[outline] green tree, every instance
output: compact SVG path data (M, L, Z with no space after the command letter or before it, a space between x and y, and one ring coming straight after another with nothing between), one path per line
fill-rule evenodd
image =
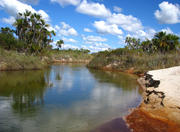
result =
M5 49L7 50L14 49L15 49L15 48L17 44L17 40L13 35L14 31L7 27L3 28L3 26L0 31L0 46Z
M166 32L159 32L155 34L153 39L152 40L153 44L158 48L156 49L162 52L165 52L167 49L167 45L168 47L166 40Z
M172 34L168 34L166 37L166 41L168 45L168 50L176 50L179 45L179 36Z
M57 40L56 46L59 48L61 48L64 43L64 41L63 40L59 40L58 42Z
M141 45L140 40L141 39L137 39L133 37L126 37L125 43L127 43L127 48L130 49L140 49L140 43Z
M90 53L90 50L81 48L80 51L81 52L85 53L86 54Z
M31 13L31 12L26 10L24 13L19 13L17 18L14 24L13 25L15 26L16 30L16 32L15 32L19 39L19 40L24 41L27 45L28 46L24 47L24 51L29 50L32 52L39 52L43 49L48 47L48 45L52 42L52 38L53 34L55 37L55 32L53 31L49 31L48 29L49 25L47 24L46 24L45 20L43 20L41 15L36 13Z
M156 46L157 50L164 53L167 51L173 50L177 50L176 49L179 44L179 37L177 35L171 34L166 34L166 32L158 32L158 34L157 32L152 40L152 43Z
M146 40L141 42L141 48L144 52L153 53L157 51L157 49L155 45L153 45L152 41L148 39L146 39Z

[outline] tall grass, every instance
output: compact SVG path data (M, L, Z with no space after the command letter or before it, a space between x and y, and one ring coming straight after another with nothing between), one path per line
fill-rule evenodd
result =
M180 52L176 51L172 52L168 52L164 54L160 53L158 53L150 54L134 50L122 49L115 49L117 50L107 51L101 52L96 55L88 65L88 67L100 69L110 66L109 68L116 70L123 70L134 69L134 72L141 73L149 70L165 68L175 66L180 65Z
M34 69L40 69L46 66L47 64L48 63L44 61L43 62L41 57L32 55L28 55L24 53L19 53L15 51L8 51L0 48L0 70L17 70Z

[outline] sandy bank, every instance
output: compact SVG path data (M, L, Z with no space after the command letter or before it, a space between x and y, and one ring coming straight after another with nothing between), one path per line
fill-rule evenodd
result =
M143 100L140 106L133 112L127 117L127 121L133 128L133 125L135 130L136 128L135 123L139 120L143 121L143 124L145 119L146 117L148 119L146 124L152 124L152 121L156 122L156 120L159 121L157 120L164 122L160 127L157 123L153 123L155 124L151 126L153 127L162 128L166 128L167 126L167 132L169 132L173 129L178 131L179 132L180 130L180 66L176 66L178 67L173 67L165 69L155 70L147 72L144 76L137 80L143 89L144 90L143 95ZM137 117L138 119L134 118L132 117ZM142 113L140 114L138 116L138 113ZM146 115L142 117L141 115Z
M179 124L180 124L180 66L176 67L174 67L165 69L155 70L147 72L144 77L143 77L138 80L141 86L144 87L144 93L143 95L144 101L141 105L142 109L146 111L150 112L154 115L166 120L175 122Z

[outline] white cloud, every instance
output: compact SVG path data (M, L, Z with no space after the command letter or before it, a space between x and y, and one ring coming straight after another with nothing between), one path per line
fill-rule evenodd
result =
M95 36L91 35L92 36L82 36L82 37L85 42L85 43L92 44L98 42L104 42L108 40L105 38L103 38L99 36Z
M131 15L125 15L121 13L113 13L111 16L106 18L106 21L95 21L93 25L97 30L97 32L102 33L106 33L116 35L118 37L122 35L123 33L123 31L119 28L121 28L126 32L124 33L129 34L133 37L139 38L143 40L143 39L148 38L152 38L155 32L155 30L150 28L146 28L144 27L139 19ZM121 39L122 40L125 38Z
M173 34L173 31L168 27L163 29L160 31L166 32L168 34Z
M118 44L122 45L120 46L125 46L125 40L127 36L123 36L119 35L118 38L119 39Z
M156 30L152 28L151 28L147 30L146 33L146 35L147 33L146 38L151 39L153 38L156 32Z
M64 44L62 48L65 49L81 49L77 46L76 46L69 44Z
M165 1L159 4L159 6L160 10L156 10L154 14L156 18L160 23L167 24L173 24L180 23L180 9L179 5L176 4L176 5L169 3Z
M66 42L77 43L77 41L76 40L71 38L67 38L63 37L62 39L66 44Z
M118 25L125 30L130 32L134 32L138 30L141 30L143 27L141 21L135 17L134 17L131 15L126 15L119 13L118 14L114 13L112 16L107 18L107 22L111 24L116 24Z
M81 48L90 50L92 52L97 52L107 50L110 48L111 48L108 44L100 43L95 43L92 45L82 45Z
M123 9L117 6L114 6L113 9L115 12L120 13L122 10Z
M2 20L3 22L11 25L15 22L15 18L12 16L8 17L10 18L3 18Z
M126 36L138 38L142 40L148 39L152 39L154 35L156 32L154 29L150 28L149 29L141 30L139 30L131 34L129 34Z
M62 28L65 29L71 28L71 26L70 25L65 23L66 22L61 22Z
M29 5L21 2L17 0L0 0L0 7L6 11L9 15L16 17L18 12L22 13L26 11L26 10L30 11L34 13L39 13L42 17L44 19L47 21L51 20L50 19L48 15L45 11L41 10L37 11L34 9Z
M84 32L94 32L92 30L88 28L84 28Z
M104 4L94 3L95 2L88 3L87 0L83 0L78 6L76 9L76 11L80 13L85 14L96 17L109 17L111 14L110 10L105 7Z
M139 19L131 15L125 15L121 13L113 13L111 16L107 17L105 21L95 21L93 25L96 29L98 33L105 34L111 34L116 36L120 39L120 43L122 43L124 39L124 35L122 39L123 30L122 32L121 28L122 29L124 30L124 34L127 34L131 35L132 37L139 38L142 40L145 40L146 38L151 39L154 35L156 31L154 29L150 28L148 28L144 27Z
M122 30L118 28L119 27L115 24L108 24L107 22L103 21L95 21L93 25L94 25L94 26L97 30L98 33L106 34L119 35L123 34Z
M51 2L56 2L60 4L62 6L70 5L74 5L75 6L79 4L81 0L51 0Z
M77 36L78 34L76 30L69 25L64 22L61 22L61 26L56 25L55 27L56 31L58 34L58 36Z

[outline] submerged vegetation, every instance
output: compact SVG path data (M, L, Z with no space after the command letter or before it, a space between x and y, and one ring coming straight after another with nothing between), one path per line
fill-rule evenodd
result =
M96 54L96 55L88 65L88 67L99 69L119 70L122 71L126 70L130 72L137 73L141 73L149 70L156 69L164 68L174 66L180 65L180 58L179 54L180 54L179 46L180 48L179 37L173 34L167 34L164 32L158 32L160 33L156 33L152 39L153 40L148 40L142 41L139 39L128 37L126 39L127 46L124 48L117 49L113 50L100 52Z

